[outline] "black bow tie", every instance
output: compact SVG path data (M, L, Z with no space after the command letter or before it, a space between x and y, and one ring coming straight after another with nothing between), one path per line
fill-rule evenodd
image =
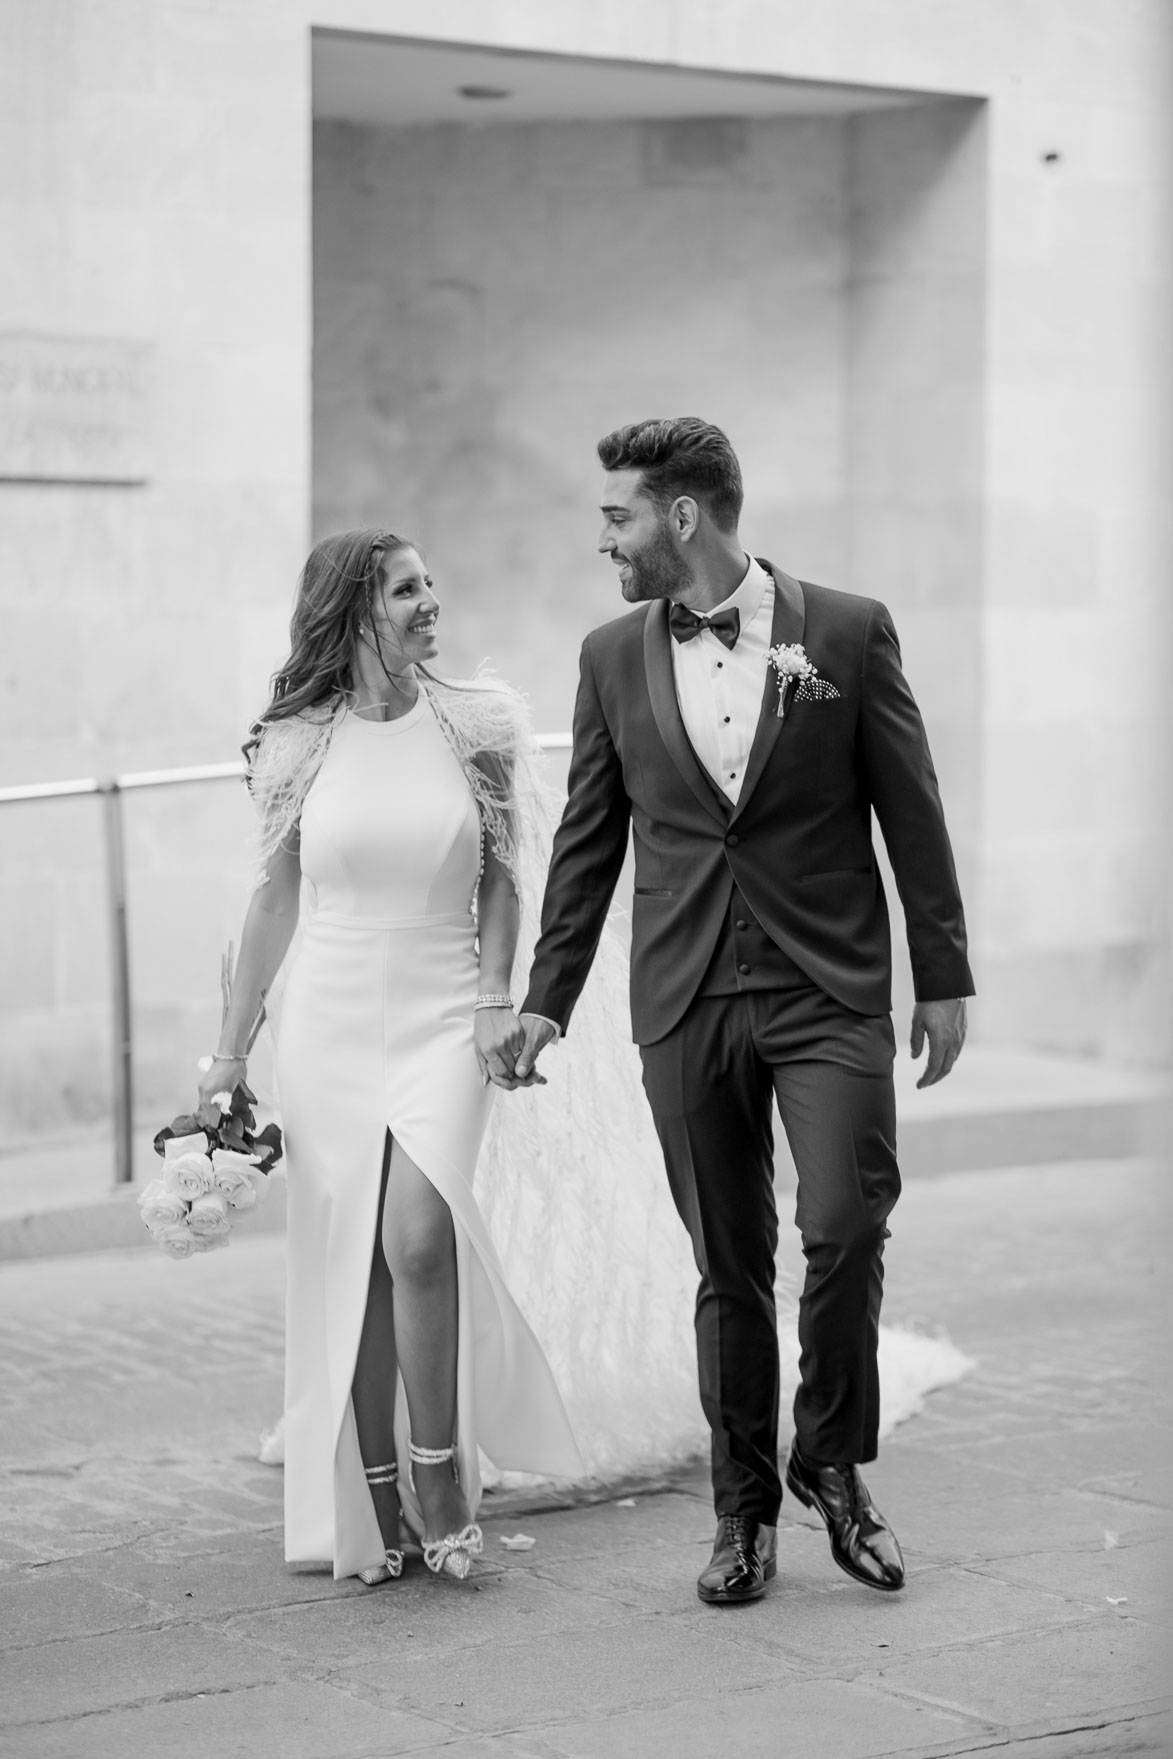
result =
M690 640L703 630L709 629L728 650L733 650L740 632L740 612L735 608L726 609L707 617L699 615L683 605L672 604L669 614L669 626L672 634L677 641L683 643Z

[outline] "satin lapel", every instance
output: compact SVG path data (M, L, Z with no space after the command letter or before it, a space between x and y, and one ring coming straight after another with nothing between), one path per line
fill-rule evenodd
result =
M728 820L730 808L703 770L687 737L678 703L672 665L667 601L659 598L650 605L644 628L644 657L649 694L654 718L668 752L683 779L703 807L723 825Z
M778 680L772 665L768 665L766 679L756 732L747 764L745 777L733 815L734 820L745 809L786 722L786 717L779 718L776 712L778 699ZM774 580L775 593L770 646L802 642L805 621L805 603L800 583L769 562L761 559L760 564Z

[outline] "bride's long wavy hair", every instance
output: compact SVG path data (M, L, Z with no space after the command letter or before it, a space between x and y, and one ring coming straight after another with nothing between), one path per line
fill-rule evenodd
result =
M418 548L411 539L380 528L335 533L321 540L310 553L300 576L290 627L290 653L272 678L270 701L251 731L243 750L248 761L265 726L317 710L333 711L354 686L353 657L363 639L362 626L370 623L374 602L387 583L389 557L406 548Z

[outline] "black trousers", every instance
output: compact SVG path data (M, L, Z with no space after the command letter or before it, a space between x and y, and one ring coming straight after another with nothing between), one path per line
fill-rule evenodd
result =
M695 1325L701 1402L712 1433L712 1477L716 1512L775 1523L782 1495L778 1463L779 1363L774 1294L778 1225L773 1186L772 1100L776 1097L799 1177L796 1216L807 1266L799 1308L800 1384L794 1403L794 1427L803 1451L817 1461L865 1463L875 1458L879 1416L877 1352L885 1224L901 1190L895 1150L894 1041L890 1018L855 1015L815 987L698 997L673 1033L641 1050L645 1086L665 1158L673 1199L690 1235L700 1276Z

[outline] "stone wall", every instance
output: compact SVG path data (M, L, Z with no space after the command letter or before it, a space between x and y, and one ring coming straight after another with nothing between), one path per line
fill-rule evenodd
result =
M0 480L0 785L233 759L278 653L307 533L309 452L308 65L304 32L284 28L276 6L5 2L0 51L0 331L7 335L120 339L145 345L152 384L143 482L131 485ZM0 808L0 1140L107 1111L109 1100L109 990L98 806L88 801ZM128 798L127 821L140 1096L150 1106L187 1095L192 1058L218 1024L218 954L229 932L237 932L247 869L241 843L248 816L232 785Z

